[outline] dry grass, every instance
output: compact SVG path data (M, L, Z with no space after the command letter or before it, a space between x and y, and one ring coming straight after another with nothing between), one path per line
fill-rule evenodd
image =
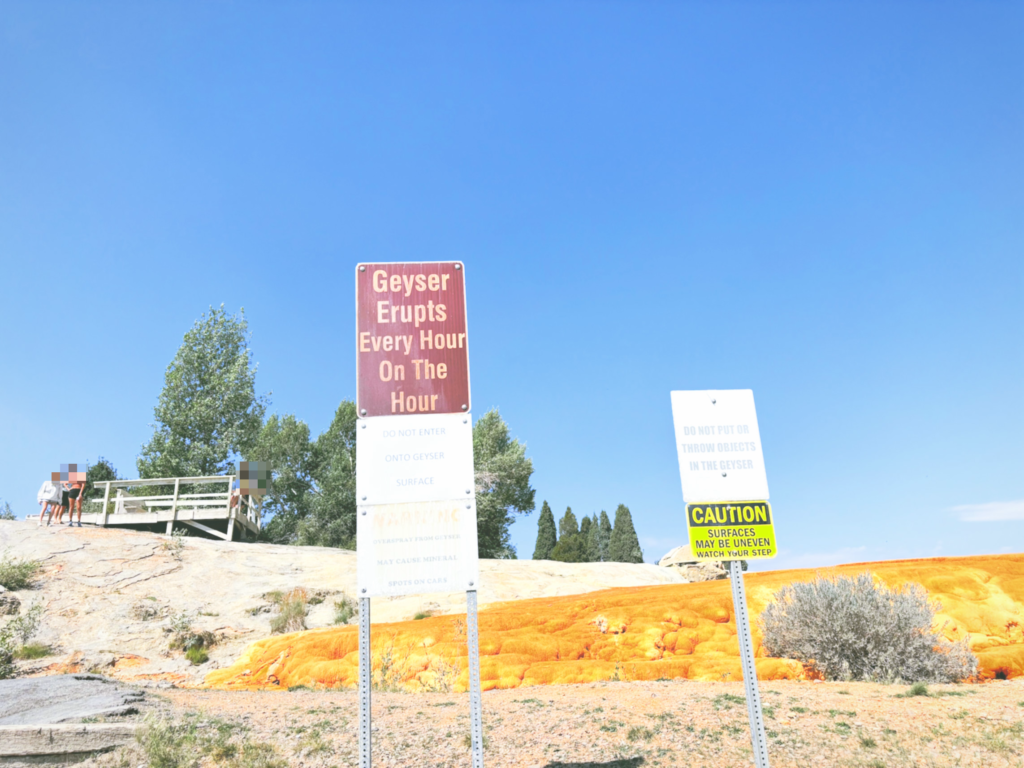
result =
M483 695L487 768L526 768L707 765L748 768L752 762L743 683L666 682L606 683L495 691ZM772 768L838 767L933 768L1019 768L1024 762L1023 681L968 685L932 685L927 696L899 697L908 687L868 683L817 683L778 681L761 685ZM167 693L175 708L216 711L226 720L251 722L250 738L273 744L290 766L355 766L357 762L357 697L354 691L299 691L278 693L174 690ZM374 765L452 767L470 765L465 741L470 729L468 697L462 693L374 693Z

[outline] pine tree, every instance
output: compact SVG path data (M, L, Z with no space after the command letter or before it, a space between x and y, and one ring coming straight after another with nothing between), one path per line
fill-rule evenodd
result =
M557 537L555 523L552 512L547 502L544 500L538 522L538 531L535 549L533 556L533 560L551 560L551 554L557 542Z
M585 562L601 562L600 551L599 536L600 532L598 519L595 514L592 518L585 518L581 525L581 538L583 539L584 559Z
M590 543L590 534L593 522L588 516L583 516L580 522L579 536L581 552L581 562L591 562L590 551L589 547Z
M565 562L581 562L583 555L583 549L576 517L572 512L571 507L567 507L566 513L559 522L559 537L558 542L552 551L550 559Z
M634 528L629 509L624 505L620 504L616 509L614 526L610 539L608 560L617 562L638 563L643 563L643 554Z
M610 561L609 554L610 541L612 530L612 525L606 512L602 510L597 528L598 536L599 558L602 561Z

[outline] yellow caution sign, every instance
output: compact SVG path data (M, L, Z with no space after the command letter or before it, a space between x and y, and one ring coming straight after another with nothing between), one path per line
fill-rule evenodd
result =
M773 558L777 553L776 541L770 504L766 500L737 502L696 503L687 505L687 518L690 547L696 560L745 560Z

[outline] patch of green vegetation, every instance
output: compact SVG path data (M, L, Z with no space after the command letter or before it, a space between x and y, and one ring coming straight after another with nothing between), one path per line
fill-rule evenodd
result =
M843 689L836 692L840 695L852 695L850 691L846 689Z
M909 697L924 696L928 696L929 692L926 684L921 682L912 685L905 695Z
M864 736L862 735L859 737L861 746L865 748L873 748L877 747L877 743L874 739L869 736Z
M455 706L455 702L447 701L443 702L433 703L428 704L428 706L439 707L444 707Z
M189 713L180 723L149 717L136 734L137 747L149 768L190 768L201 763L210 763L227 768L287 768L287 764L271 745L254 742L244 738L244 729L234 724ZM241 741L234 738L242 735Z
M209 661L209 656L205 648L198 646L192 646L187 649L185 653L185 658L194 666L198 666Z
M0 556L0 585L11 592L27 588L40 570L42 565L41 561L28 559L15 559L9 551Z
M806 713L810 710L808 708L800 706L793 706L789 708L791 712L799 713L801 714Z
M629 730L626 737L629 742L633 743L640 740L649 741L653 738L654 732L647 728L636 726Z
M43 658L52 654L51 647L45 644L36 642L30 642L17 649L14 653L14 657L21 660L29 660Z
M774 718L776 713L777 705L766 705L762 704L762 711L765 717Z
M334 601L334 614L332 623L336 625L347 624L357 612L357 605L354 599L348 597L344 593L339 600Z
M466 749L472 749L472 738L471 734L465 734L463 739L463 743ZM489 749L490 745L489 739L485 733L483 736L483 743L482 745L484 750Z
M856 711L848 711L832 709L828 709L827 712L829 716L834 717L841 716L852 717L850 718L856 717Z
M745 697L727 693L723 693L715 697L712 701L713 706L715 710L727 709L731 708L733 704L745 704L746 700Z

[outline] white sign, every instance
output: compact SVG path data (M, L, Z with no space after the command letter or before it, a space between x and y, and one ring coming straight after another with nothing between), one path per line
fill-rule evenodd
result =
M747 501L765 501L770 498L752 390L707 390L703 391L672 391L671 398L684 502Z
M475 502L463 499L457 500L378 505L358 508L357 525L358 550L357 554L358 590L361 597L403 595L436 592L450 592L477 589L479 584L476 515Z
M392 417L388 416L359 419L357 429L357 504L361 506L461 499L472 504L474 493L472 427L470 414L429 414Z

